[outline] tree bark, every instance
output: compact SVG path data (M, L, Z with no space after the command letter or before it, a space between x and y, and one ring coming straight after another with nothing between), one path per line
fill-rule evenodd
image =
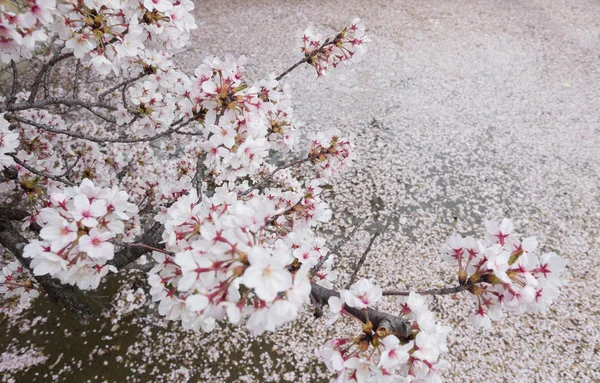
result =
M410 323L406 320L400 318L393 315L369 308L368 311L368 318L373 325L373 330L382 330L388 334L390 333L395 335L400 339L405 340L409 338L410 334ZM322 305L328 305L328 299L333 296L339 297L340 293L323 287L315 283L311 283L311 293L317 302ZM361 320L363 323L367 323L365 312L361 310L344 304L344 310Z

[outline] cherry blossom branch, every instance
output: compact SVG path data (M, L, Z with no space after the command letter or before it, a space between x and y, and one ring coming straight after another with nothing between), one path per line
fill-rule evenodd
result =
M125 90L126 86L148 75L146 74L148 73L140 73L140 74L132 78L127 79L110 88L103 92L98 96L98 100L101 101L109 94L123 86Z
M349 290L350 287L354 282L358 273L358 272L363 265L366 259L367 254L369 253L375 240L380 234L379 232L376 232L371 238L369 243L366 249L359 260L351 277L345 288Z
M304 199L304 197L303 197L298 200L298 202L293 205L286 210L281 213L273 215L271 218L266 221L265 226L272 226L274 225L276 220L281 216L293 211L297 206L301 204Z
M354 229L334 247L334 249L330 251L313 267L312 271L312 275L315 275L322 266L328 259L332 254L336 254L356 232L360 226L359 224L358 226L354 227Z
M276 81L280 81L280 80L299 66L309 61L314 57L323 52L323 50L326 46L331 45L332 45L335 40L331 41L328 38L319 48L315 50L305 57L280 74L280 75L276 77Z
M293 166L298 165L311 160L311 157L305 158L290 162L275 169L270 173L254 185L248 189L238 194L238 198L247 195L256 189L261 187L273 178L273 177L278 171L286 169Z
M280 80L299 66L309 61L314 57L323 52L323 49L328 46L333 44L335 40L331 40L331 42L328 38L319 48L315 50L305 57L280 74L280 75L276 77L276 81L280 81Z
M33 276L46 292L51 301L62 304L67 309L71 312L74 318L83 324L87 324L93 313L89 306L84 302L82 292L75 286L61 284L58 280L47 275ZM0 219L0 244L14 255L19 261L25 267L33 274L31 266L31 259L23 257L23 249L29 242L16 230L12 226L8 221Z
M64 46L59 47L59 48L51 60L44 64L40 70L37 74L31 89L32 89L29 97L27 101L28 105L34 103L40 85L44 79L46 75L47 71L59 62L73 56L73 53L60 54Z
M410 323L405 320L384 312L379 311L371 308L365 311L344 304L343 309L350 314L365 323L369 321L373 324L373 328L379 331L383 331L387 334L394 334L400 339L407 339L410 335ZM315 283L311 283L311 293L315 301L322 305L328 305L328 299L333 296L339 297L340 293L326 288Z
M11 60L12 75L13 75L11 90L9 98L7 101L7 104L11 104L15 102L18 85L18 73L17 66L14 60Z
M469 290L473 285L469 283L465 283L467 284L457 286L419 291L414 291L416 293L422 295L444 295L453 294ZM391 290L383 291L383 296L407 296L413 291Z
M75 161L70 166L69 165L65 171L60 177L65 177L63 178L69 179L69 175L73 170L79 161L81 159L82 155L78 155Z
M12 154L7 154L12 157L15 162L16 163L24 168L30 172L39 176L59 182L69 186L74 186L77 185L59 176L52 175L36 169L28 165L24 162L19 159L16 155Z
M193 121L193 118L182 124L176 127L168 129L164 132L151 136L139 138L120 138L94 137L76 132L71 132L64 130L58 129L30 120L12 114L7 116L12 120L18 121L35 127L42 130L57 134L61 134L93 142L102 143L132 143L153 141L157 139L174 133L178 133L178 131ZM175 122L170 126L173 126L179 122Z
M19 103L5 106L4 108L0 108L0 112L10 111L11 112L32 109L40 109L55 105L61 105L73 107L74 106L89 108L97 107L113 111L117 110L117 108L109 104L101 102L86 101L78 99L49 97L32 103L27 102Z

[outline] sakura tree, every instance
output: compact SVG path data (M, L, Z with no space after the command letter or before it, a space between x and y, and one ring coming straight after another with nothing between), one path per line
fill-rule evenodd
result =
M341 131L322 132L303 143L297 138L290 93L282 79L300 65L311 65L319 77L341 65L356 62L365 54L368 39L358 18L327 39L307 28L298 40L299 61L282 73L252 82L244 76L245 57L208 57L191 73L183 73L174 62L173 52L184 47L195 27L192 0L122 1L118 0L75 1L27 0L0 4L0 56L12 77L0 106L0 161L1 171L0 244L16 258L2 269L0 288L8 304L20 310L40 294L64 305L83 323L93 315L80 291L96 289L107 275L149 258L148 288L160 314L191 330L210 332L224 321L260 335L297 319L300 308L312 304L317 316L331 324L345 316L356 323L356 336L327 340L318 354L339 382L386 382L437 381L448 364L441 355L449 351L446 340L450 328L439 323L427 305L426 295L470 293L476 302L469 321L476 327L489 328L505 311L542 312L557 298L565 262L554 253L537 255L535 237L519 238L510 220L486 223L482 239L453 235L441 248L442 259L456 266L457 286L425 291L384 290L372 279L355 279L378 233L373 236L347 286L338 286L335 258L343 239L332 249L315 230L333 217L321 188L352 164L353 140ZM398 300L398 312L377 311L376 303L385 297ZM299 177L298 167L310 168L310 176Z

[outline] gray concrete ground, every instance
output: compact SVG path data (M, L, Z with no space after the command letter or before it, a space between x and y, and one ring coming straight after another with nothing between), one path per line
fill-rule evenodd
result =
M280 72L296 60L295 33L309 25L324 32L333 32L351 17L362 17L372 41L362 63L337 71L317 82L311 68L302 68L288 75L303 133L334 127L356 135L358 158L354 168L336 180L331 198L336 220L324 231L334 242L359 219L366 223L343 251L342 268L349 269L366 246L370 233L379 225L386 229L360 274L376 277L383 286L420 289L453 284L452 270L440 264L438 249L452 232L481 235L483 219L513 218L518 233L537 236L543 251L554 251L568 259L567 282L559 299L548 313L539 315L509 315L488 332L476 331L465 322L472 303L468 296L446 297L431 301L441 320L453 326L448 358L453 366L444 376L448 382L600 382L600 272L600 4L597 0L581 1L298 1L197 1L198 30L191 48L179 55L181 64L191 71L206 55L243 54L249 57L248 74L256 80ZM31 343L48 357L27 373L16 373L17 380L43 380L52 375L65 381L137 381L174 380L168 371L185 366L196 381L325 381L328 375L313 357L316 347L333 334L353 330L342 324L333 332L304 312L301 322L275 335L259 339L225 329L209 336L188 334L148 313L129 320L116 329L103 317L83 330L51 306L37 304L35 315L51 314L34 340L20 341L19 348ZM393 310L396 302L388 300L381 308ZM342 272L341 283L349 277Z

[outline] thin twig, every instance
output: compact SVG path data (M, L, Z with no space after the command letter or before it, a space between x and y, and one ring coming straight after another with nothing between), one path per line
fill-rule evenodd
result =
M307 62L315 56L322 52L325 47L334 43L335 39L331 41L327 40L317 49L312 52L307 56L302 59L293 65L278 76L277 76L275 80L279 81L284 77L295 69L302 64Z
M76 159L73 164L68 167L67 168L65 172L61 175L59 176L67 179L67 180L69 179L69 175L73 170L79 161L81 159L82 155L78 155Z
M78 99L49 97L32 103L26 102L16 104L8 105L0 109L0 112L11 111L17 111L33 109L42 109L54 105L77 106L86 108L90 108L94 107L106 109L112 111L117 111L116 107L106 103L98 102L86 101Z
M62 178L62 177L49 174L36 169L28 165L19 159L16 155L12 154L7 154L12 157L15 162L16 163L24 168L30 172L39 176L53 180L64 184L70 186L75 186L75 184L69 181Z
M444 295L453 294L469 290L472 285L468 283L467 284L444 288L435 289L420 291L413 291L416 293L422 295ZM383 296L408 296L412 291L390 290L383 292Z
M103 92L98 96L98 101L102 101L107 95L123 86L123 91L125 91L126 86L146 76L148 74L144 73L142 73L132 78L127 79L112 87Z
M192 121L194 120L191 119L177 127L171 128L163 132L152 136L140 138L117 138L95 137L76 132L71 132L55 128L42 124L14 115L10 115L9 118L32 126L45 131L57 134L61 134L93 142L102 143L127 143L148 142L177 132Z
M291 72L296 68L302 64L306 62L307 62L310 57L311 56L308 56L303 59L299 61L292 66L276 77L276 81L279 81L284 77Z
M313 267L312 271L312 275L315 275L325 262L327 261L331 254L334 254L338 252L355 233L361 225L358 225L354 227L354 228L350 233L349 235L348 235L344 238L330 251Z
M11 104L15 102L16 98L16 95L18 87L18 73L17 66L14 60L11 60L11 65L13 76L12 86L11 89L10 96L7 102L7 104Z
M247 195L257 188L262 187L266 183L273 178L273 177L278 171L286 169L293 166L301 164L310 160L312 158L306 157L308 158L304 158L290 162L275 169L269 174L262 179L254 185L246 190L238 194L238 198Z
M369 253L375 240L380 234L381 233L377 232L371 237L371 239L366 249L359 260L359 261L348 283L345 288L349 290L350 287L354 282L358 273L358 272L363 265L366 259L367 254Z

